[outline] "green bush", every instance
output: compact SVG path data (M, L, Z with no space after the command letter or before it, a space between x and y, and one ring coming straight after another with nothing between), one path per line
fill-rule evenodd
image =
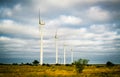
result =
M110 67L116 65L112 63L113 62L108 61L106 64L107 67Z
M33 63L33 65L38 65L39 63L39 61L35 60L31 63Z
M89 60L85 59L80 59L76 61L75 60L74 64L76 68L77 73L81 73L85 66L85 64L86 66Z
M13 63L12 65L19 65L17 63Z

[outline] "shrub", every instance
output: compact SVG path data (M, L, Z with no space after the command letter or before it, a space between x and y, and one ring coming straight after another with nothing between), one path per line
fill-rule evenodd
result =
M43 62L42 66L46 66L45 62L44 64Z
M38 65L39 63L39 61L35 60L31 63L33 63L33 65Z
M115 65L111 62L109 60L106 64L106 66L111 67L109 66L113 66Z
M55 64L55 66L60 66L62 64Z
M27 63L24 65L33 65L31 63Z
M71 64L67 64L64 66L73 66Z
M90 60L84 59L80 59L76 61L75 60L74 64L76 67L76 71L79 73L81 73L85 66L88 62Z
M46 64L46 66L50 67L50 64Z
M12 65L19 65L17 63L13 63Z

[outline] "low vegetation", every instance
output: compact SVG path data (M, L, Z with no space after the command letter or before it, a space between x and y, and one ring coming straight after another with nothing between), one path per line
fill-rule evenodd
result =
M31 63L33 63L33 65L38 65L39 63L39 61L35 60Z
M111 62L109 60L106 64L107 67L111 67L115 65Z
M39 65L35 66L37 65L0 65L0 77L119 77L120 75L120 65L115 65L110 68L109 68L105 65L85 65L84 68L81 73L76 73L76 66L74 65L68 65L70 66L62 65L51 65L46 64L43 66Z
M25 63L25 64L23 63L19 64L15 63L11 64L4 64L0 63L0 77L119 77L120 75L120 65L116 65L109 61L105 63L107 64L99 64L93 65L87 64L89 60L85 59L80 59L71 64L61 65L63 64L47 64L39 65L39 61L35 60L31 63Z
M74 64L76 68L76 72L79 73L81 73L87 64L89 60L85 59L80 59L76 61L72 64Z

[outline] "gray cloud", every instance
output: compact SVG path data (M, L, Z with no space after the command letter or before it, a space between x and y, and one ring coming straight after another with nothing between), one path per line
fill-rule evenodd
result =
M70 52L69 48L72 46L74 47L74 52L90 53L94 53L96 54L101 53L102 57L104 53L111 53L118 54L120 49L119 50L120 44L119 45L120 39L120 31L119 14L120 10L118 9L119 7L119 0L110 1L104 0L96 0L98 1L92 0L84 0L86 1L76 0L71 1L67 0L64 0L64 2L61 2L61 0L30 0L32 1L26 0L22 0L18 1L14 0L11 0L11 2L2 0L0 3L2 3L0 6L0 55L8 55L5 53L9 52L10 56L14 55L16 53L17 55L25 53L24 58L27 52L34 53L34 52L38 53L39 51L39 47L40 39L39 41L40 36L39 32L38 15L39 7L41 12L41 17L44 21L45 19L46 24L43 29L44 33L44 50L48 56L55 56L51 54L49 55L47 54L51 53L55 53L55 41L54 36L57 29L58 35L58 42L60 54L62 54L63 48L63 43L66 43L67 47L67 52ZM84 54L84 56L89 56L88 54L86 55Z

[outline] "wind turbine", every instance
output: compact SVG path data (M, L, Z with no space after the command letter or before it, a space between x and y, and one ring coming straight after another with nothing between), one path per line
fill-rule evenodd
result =
M66 63L66 46L64 42L64 66Z
M58 41L57 33L57 29L56 32L55 37L55 41L56 53L56 64L58 64L58 48L57 39Z
M71 47L71 63L73 63L73 51Z
M39 19L40 31L40 64L43 65L43 33L42 30L44 24L45 26L45 22L43 22L40 18L40 9L39 12Z

